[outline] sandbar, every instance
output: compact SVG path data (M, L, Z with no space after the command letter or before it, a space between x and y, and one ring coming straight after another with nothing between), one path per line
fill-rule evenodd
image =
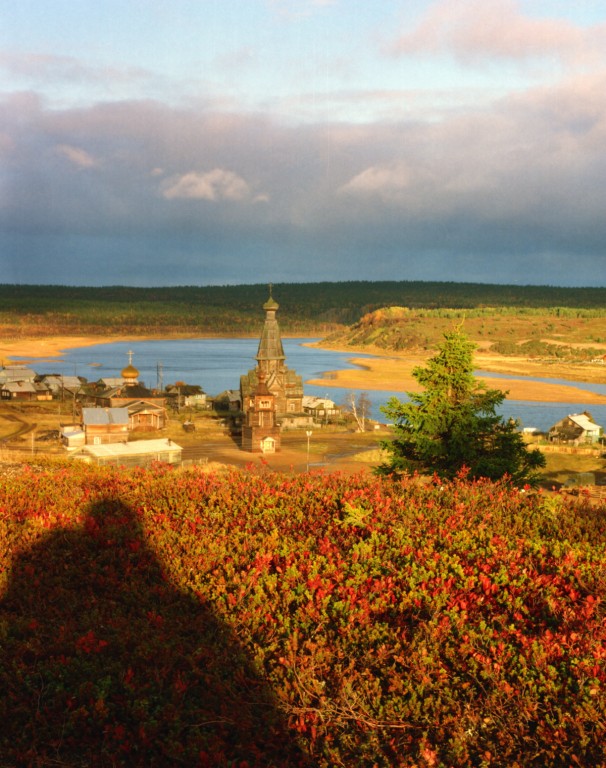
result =
M357 358L353 355L349 362L359 367L355 368L326 372L322 377L309 380L308 384L324 387L340 387L361 390L382 390L405 393L421 390L412 374L413 367L424 364L424 359L420 357L371 357ZM507 358L501 358L498 366L493 366L490 360L480 355L475 357L476 369L497 372L500 378L485 377L483 380L488 388L501 390L507 393L507 398L511 400L574 403L590 405L606 405L606 395L577 387L572 384L560 384L533 381L518 374L517 360L511 360L513 370L507 371ZM563 371L553 366L546 371L544 367L534 370L526 361L525 365L529 376L545 378L568 378L569 370ZM580 377L586 372L581 369L576 372L575 379L589 383L598 383L592 374L587 380ZM602 381L606 384L606 369L599 371L602 375Z
M0 340L0 361L13 361L18 360L26 363L61 357L66 350L106 343L111 343L123 341L133 341L132 337L112 336L57 336L37 338L23 338L7 340Z

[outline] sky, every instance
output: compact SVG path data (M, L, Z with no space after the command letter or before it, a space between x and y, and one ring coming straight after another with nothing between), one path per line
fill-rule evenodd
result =
M599 0L115 0L0 0L0 283L159 286L367 280L417 280L606 287L606 2Z

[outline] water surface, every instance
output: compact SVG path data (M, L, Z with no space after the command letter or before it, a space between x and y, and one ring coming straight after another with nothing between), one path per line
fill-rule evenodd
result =
M132 354L133 365L140 371L140 381L152 389L180 381L199 385L210 395L216 395L227 389L238 389L240 376L256 365L255 357L259 339L205 339L179 339L106 343L68 350L62 358L33 366L37 373L59 373L84 376L91 382L104 377L118 377L129 361L129 350ZM325 372L357 367L348 361L355 354L356 358L373 357L356 352L341 352L303 345L317 340L308 338L284 338L283 343L288 367L300 374L305 381L322 377ZM568 414L589 410L598 424L606 425L606 406L575 403L560 403L506 400L499 411L503 416L517 418L523 426L546 431L555 423ZM326 387L304 384L305 394L327 397L341 405L353 390L343 387ZM379 409L393 395L406 400L404 392L368 390L367 393L373 406L372 418L385 420ZM574 386L606 395L606 385L545 378L531 380ZM512 376L477 371L483 378L504 379Z

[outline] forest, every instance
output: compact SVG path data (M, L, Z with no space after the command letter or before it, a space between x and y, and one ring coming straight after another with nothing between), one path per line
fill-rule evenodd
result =
M263 305L269 294L268 284L221 286L185 286L146 288L118 286L86 287L51 285L21 285L1 284L0 289L0 324L5 338L62 335L102 335L108 332L141 335L164 333L207 335L244 336L257 333ZM606 288L568 288L548 286L524 286L445 282L394 281L390 282L347 281L308 283L278 283L273 285L273 295L280 305L279 320L283 332L290 335L323 335L358 322L363 316L385 307L404 307L414 310L456 310L489 312L496 308L507 310L577 309L602 315L606 306Z

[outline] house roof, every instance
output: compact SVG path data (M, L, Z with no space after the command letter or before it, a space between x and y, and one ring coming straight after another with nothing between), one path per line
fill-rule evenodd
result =
M128 410L125 408L112 407L114 408L88 407L82 408L83 423L88 426L97 425L108 425L112 424L123 425L128 425Z
M37 390L32 381L13 381L2 384L2 390L16 393L18 392L37 393Z
M570 414L556 423L550 430L566 429L566 421L570 422L581 431L591 433L599 432L602 429L600 425L596 424L587 414L583 413L584 414ZM572 429L573 427L569 425L568 429Z
M50 385L54 385L58 387L62 386L65 388L73 388L81 386L83 382L78 376L54 374L45 374L40 377L41 381Z
M0 369L0 382L7 382L30 381L36 377L36 373L32 370L23 366L10 366Z
M137 400L125 404L124 408L128 411L129 415L142 412L152 412L161 413L167 411L164 406L145 401Z
M308 408L315 409L319 408L330 409L335 409L336 407L335 402L327 398L318 397L316 396L304 395L302 399L302 404L304 408Z
M181 385L173 384L166 385L165 392L170 393L180 394L186 396L205 395L204 391L200 385L195 385L185 384Z
M602 428L594 422L584 414L572 414L568 417L582 429L588 432L598 431Z
M226 397L230 402L238 402L240 399L240 390L225 390L218 395L214 398L218 400Z
M127 443L116 443L84 446L78 453L88 454L98 458L137 456L157 453L174 452L182 451L182 447L169 439L155 439L151 440L140 440Z
M61 429L61 434L66 437L73 437L79 435L84 435L84 431L78 426L73 425L71 426L66 426Z
M101 384L109 388L114 387L120 387L123 383L123 379L120 377L104 377L99 379L97 383Z
M95 397L104 400L114 399L127 400L152 399L164 401L164 396L155 394L150 390L138 384L132 385L126 385L122 384L116 387L111 387L101 392L94 393Z

